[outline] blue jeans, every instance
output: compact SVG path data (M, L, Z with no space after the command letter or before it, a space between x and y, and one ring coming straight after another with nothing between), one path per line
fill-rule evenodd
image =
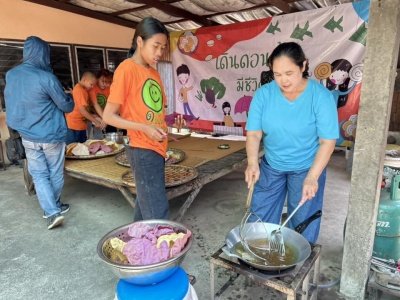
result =
M87 131L85 130L77 130L69 129L68 127L67 132L66 143L67 145L74 142L83 143L87 140Z
M132 171L135 175L136 193L137 193L136 197L134 221L153 219L169 219L169 204L166 196L165 185L165 159L160 154L148 149L126 147L127 156L130 161Z
M60 199L62 190L64 183L64 167L65 143L38 143L32 142L22 139L22 142L25 149L29 173L31 174L34 184L39 203L46 216L52 216L59 213L61 204Z
M288 215L295 209L302 197L302 189L304 180L308 173L308 169L297 171L281 171L273 169L266 161L265 156L260 163L260 178L255 186L252 200L251 211L265 222L279 224L285 200L287 195ZM316 196L312 199L308 201L297 211L288 224L289 228L294 228L318 210L322 210L324 189L326 177L326 170L324 170L319 178L318 183L319 187ZM319 233L321 217L311 223L302 234L310 243L315 243L318 237ZM254 222L256 218L250 218L249 221Z

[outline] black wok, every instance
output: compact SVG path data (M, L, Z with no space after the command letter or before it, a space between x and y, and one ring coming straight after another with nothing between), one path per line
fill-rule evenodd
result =
M296 231L285 227L281 229L282 234L287 248L291 249L294 255L293 256L289 263L282 263L275 260L272 262L267 262L257 259L241 247L241 239L239 234L240 226L237 226L228 233L226 237L226 247L222 250L229 256L236 257L249 265L258 269L270 271L278 271L288 269L304 262L311 255L311 248L310 244L300 233L304 231L311 222L321 216L321 211L318 211L296 227ZM279 224L265 223L254 223L248 229L246 228L246 241L257 240L264 238L265 240L265 229L269 234L275 229L279 228ZM268 253L265 257L268 261L268 259Z

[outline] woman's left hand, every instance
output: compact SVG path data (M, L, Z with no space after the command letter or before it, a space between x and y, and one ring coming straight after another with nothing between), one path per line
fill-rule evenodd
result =
M300 203L304 203L307 201L311 200L316 194L318 190L318 178L313 177L308 175L305 179L303 183L302 198L300 202Z

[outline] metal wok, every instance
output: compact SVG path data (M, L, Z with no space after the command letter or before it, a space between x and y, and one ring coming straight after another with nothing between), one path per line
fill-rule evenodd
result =
M232 229L226 236L226 247L222 250L229 256L236 257L247 264L255 268L268 271L278 271L288 269L304 262L311 255L311 247L309 242L299 233L294 230L285 227L281 229L285 244L285 245L293 250L294 255L289 264L283 264L279 262L266 262L262 260L254 259L254 255L249 254L245 249L243 253L238 251L238 247L241 243L240 234L239 236L240 225ZM265 238L266 229L269 235L274 229L279 229L279 224L265 223L254 223L247 229L246 227L246 240L256 240L261 238ZM296 231L303 232L311 222L321 216L321 211L318 211L296 227ZM264 257L268 260L268 254Z

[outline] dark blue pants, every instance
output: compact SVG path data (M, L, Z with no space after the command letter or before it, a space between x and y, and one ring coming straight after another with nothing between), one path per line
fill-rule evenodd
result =
M265 222L279 224L285 200L287 196L288 215L295 209L302 197L302 189L304 180L308 173L309 169L297 171L281 171L273 169L267 162L264 156L261 162L260 167L260 178L255 186L252 200L251 211L257 215L261 219ZM319 187L315 197L308 201L297 211L288 224L289 228L294 228L318 210L322 210L324 189L326 177L326 170L324 170L319 178L318 183ZM321 217L311 223L302 234L309 242L315 243L318 237L319 233ZM248 220L252 222L256 221L254 217Z
M134 221L153 219L169 219L169 204L166 196L165 185L165 158L154 151L146 149L127 147L127 156L130 162L133 173L134 171L137 197L136 197Z
M69 129L69 127L67 131L66 144L75 143L73 142L84 143L87 139L87 134L86 130L77 130Z

